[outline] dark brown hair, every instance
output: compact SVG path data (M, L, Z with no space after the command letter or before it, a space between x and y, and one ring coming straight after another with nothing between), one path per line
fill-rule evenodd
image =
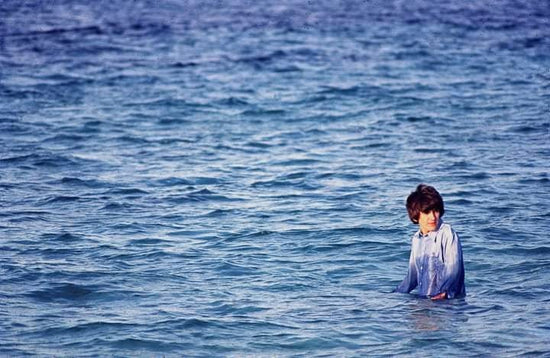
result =
M427 213L433 210L439 212L441 218L444 214L444 206L442 197L434 187L423 184L417 186L416 190L409 195L407 199L406 205L409 217L413 223L417 224L421 212L423 213Z

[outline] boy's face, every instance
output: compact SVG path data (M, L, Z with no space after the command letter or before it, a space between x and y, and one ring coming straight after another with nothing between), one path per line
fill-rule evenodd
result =
M439 223L440 213L437 211L432 210L426 213L422 212L420 212L420 213L418 221L421 233L426 234L437 229Z

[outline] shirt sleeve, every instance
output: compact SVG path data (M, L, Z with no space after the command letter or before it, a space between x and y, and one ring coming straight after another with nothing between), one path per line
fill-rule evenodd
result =
M443 245L444 273L441 288L441 292L446 292L448 298L453 298L465 295L464 282L464 270L462 249L460 241L457 234L451 228L445 235L445 239L442 243Z
M415 253L413 248L411 245L411 250L410 254L409 263L408 273L404 279L396 288L393 292L406 293L410 293L418 284L418 277L415 264Z

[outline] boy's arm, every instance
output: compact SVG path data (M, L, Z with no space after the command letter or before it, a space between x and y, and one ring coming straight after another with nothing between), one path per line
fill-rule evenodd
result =
M460 242L458 237L454 230L449 230L447 236L443 242L443 253L445 268L443 281L441 287L441 293L431 298L433 299L452 298L461 295L464 291L464 271L462 250Z
M407 274L403 281L397 286L394 292L404 293L408 293L412 291L417 285L417 275L416 268L414 263L415 261L415 257L413 248L411 247L409 262L409 266Z

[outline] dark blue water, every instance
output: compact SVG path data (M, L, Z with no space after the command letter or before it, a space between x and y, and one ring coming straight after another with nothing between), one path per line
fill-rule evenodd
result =
M485 356L550 355L550 105L550 4L546 1L481 1L462 3L438 1L270 1L28 1L5 0L0 3L0 356L155 356L192 357L229 356L358 357L384 355ZM446 200L446 219L460 235L464 251L468 297L439 303L389 292L405 276L413 227L403 206L406 196L421 181L436 186Z

